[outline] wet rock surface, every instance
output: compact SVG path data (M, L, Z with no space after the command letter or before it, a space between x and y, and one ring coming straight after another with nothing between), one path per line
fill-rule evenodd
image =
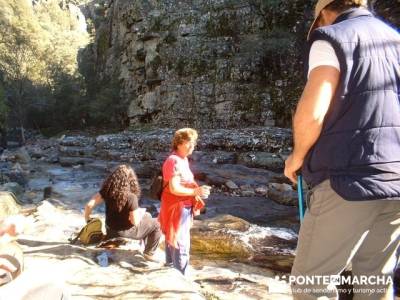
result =
M276 271L286 272L290 272L294 257L294 252L297 242L297 235L291 230L282 228L262 227L251 224L239 218L228 215L217 215L219 216L199 222L195 222L192 232L192 249L193 253L206 258L223 258L238 262L269 268Z
M276 275L287 274L292 265L299 223L297 209L294 205L295 191L278 170L240 164L239 156L254 152L251 144L246 144L242 153L243 143L236 144L229 142L225 148L221 142L216 146L211 144L194 153L191 162L198 181L210 183L213 187L205 213L196 217L192 231L191 271L189 278L184 278L175 270L145 262L140 252L141 245L134 241L113 250L108 250L69 244L68 240L84 225L82 214L84 205L91 195L97 192L105 176L119 163L132 164L139 176L143 190L142 205L156 217L160 202L147 198L147 190L153 170L157 169L168 153L168 141L172 135L172 130L160 130L160 141L155 137L156 133L126 133L96 137L80 137L75 140L73 136L47 140L42 138L28 144L25 149L31 158L24 163L15 160L15 149L8 149L0 156L1 188L5 190L22 189L21 208L31 222L19 240L25 250L27 274L33 279L38 278L37 269L49 274L63 274L58 280L63 281L75 299L97 299L103 296L122 299L166 299L177 296L181 299L292 299L287 283L274 279ZM107 251L109 267L100 267L97 256ZM115 151L112 159L106 160L96 154L98 150ZM78 161L62 167L62 157L73 159L84 159L83 164ZM284 146L270 156L283 157L291 146ZM14 172L23 178L21 185L9 180ZM151 151L146 145L147 140L160 147L161 151ZM132 135L136 137L127 144L119 144L120 140ZM104 218L104 206L95 210L97 216ZM88 147L92 152L76 151L76 147L83 148ZM161 249L156 255L163 261L164 254ZM75 147L69 153L64 147ZM106 140L113 141L108 146ZM285 142L277 140L277 144Z
M164 267L160 264L146 262L140 252L140 245L137 241L133 241L116 249L105 249L92 246L72 245L68 242L69 236L74 234L83 224L81 212L69 207L70 202L61 198L42 202L37 208L35 212L28 217L32 219L24 234L19 237L18 242L23 246L25 257L25 268L22 280L27 281L27 286L46 283L63 283L64 287L71 295L73 299L100 299L105 298L128 299L170 299L178 296L182 299L205 299L198 287L189 280L185 278L175 269ZM99 255L106 255L108 259L106 264L101 266L99 262ZM160 250L157 254L159 258L163 255Z
M21 210L21 206L18 202L17 198L10 193L6 191L0 191L0 218L1 220L10 215L14 215L18 214Z
M84 224L82 215L84 205L91 195L97 192L106 175L119 163L130 163L138 173L143 190L141 204L156 217L160 202L147 198L147 189L153 172L157 170L167 155L173 131L166 129L146 133L128 132L112 135L91 136L77 135L47 140L42 138L27 144L26 150L30 157L30 164L21 164L15 160L14 150L7 150L0 163L6 182L14 169L18 169L25 181L21 184L23 204L37 209L28 216L33 220L29 230L19 238L27 257L27 270L34 273L38 265L63 273L62 279L74 297L85 299L97 298L101 295L123 299L137 298L147 299L175 297L179 295L180 299L199 299L217 297L221 299L247 298L264 299L291 299L287 287L274 296L275 291L265 295L266 290L280 284L273 276L290 270L298 225L296 208L279 204L268 197L269 181L279 182L280 175L274 170L237 163L241 151L250 152L258 148L261 152L276 148L261 145L255 136L253 131L252 137L231 135L225 145L217 136L222 136L215 130L203 135L209 137L199 141L199 151L195 152L191 160L192 167L198 180L213 185L213 193L207 201L207 211L196 218L192 236L192 255L193 265L189 281L174 270L146 263L140 253L140 245L134 242L109 253L109 266L105 268L100 267L96 258L104 249L69 245L68 241ZM271 140L282 147L275 151L290 150L289 139L277 128L278 135L269 130ZM94 212L103 218L105 207L100 207ZM160 249L158 255L162 261L164 255ZM108 276L111 272L116 277L111 280ZM175 281L173 286L165 282Z
M45 273L62 274L56 280L64 282L71 294L78 299L95 299L103 297L118 297L122 299L165 299L177 297L181 299L206 299L217 296L221 299L256 297L256 299L274 299L265 294L265 287L280 284L273 278L279 270L274 271L251 265L250 257L254 251L250 245L255 241L240 241L253 235L250 231L252 224L240 218L229 216L211 217L217 214L211 205L206 214L199 216L205 220L196 220L192 241L193 245L193 268L188 279L183 278L176 270L145 262L139 251L141 246L135 241L124 247L106 252L109 256L109 266L105 268L100 267L96 257L105 250L79 245L70 245L67 239L77 233L84 223L82 215L84 204L91 195L97 191L104 175L104 170L80 168L64 168L57 165L40 164L41 172L37 172L29 179L28 190L36 209L29 217L31 222L26 231L18 240L24 248L26 259L26 271L29 276L37 276L38 269ZM227 245L233 245L225 248L228 255L207 246L200 249L195 244L204 241L204 237L209 236L207 241L211 246L216 239L220 240L224 230ZM52 197L42 201L42 188L48 185L51 178ZM197 234L197 223L202 228L213 228L207 233ZM282 299L291 299L286 285L286 292L280 291ZM99 207L94 214L103 217L104 207ZM231 269L223 262L229 259L236 269ZM145 201L145 206L153 205L157 206L157 202ZM156 254L162 261L163 255L161 250ZM246 257L240 251L234 252L235 248L246 252ZM216 208L222 200L213 204ZM255 269L259 275L255 275Z

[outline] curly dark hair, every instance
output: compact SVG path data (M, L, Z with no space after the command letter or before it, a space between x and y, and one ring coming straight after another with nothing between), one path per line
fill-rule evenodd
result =
M119 165L104 181L100 190L100 194L107 203L109 205L114 208L119 212L120 212L125 205L130 194L134 194L139 199L141 192L137 176L133 169L127 165Z

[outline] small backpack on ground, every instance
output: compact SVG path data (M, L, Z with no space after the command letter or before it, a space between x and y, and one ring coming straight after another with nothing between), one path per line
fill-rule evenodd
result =
M168 182L164 184L162 172L162 169L160 169L153 177L152 181L150 185L149 194L152 199L159 200L161 201L161 196L164 189L168 184Z
M98 243L103 239L104 235L102 229L102 221L98 218L93 218L89 219L86 225L85 225L74 239L70 240L71 244L75 244L78 239L82 244L87 245L91 244Z

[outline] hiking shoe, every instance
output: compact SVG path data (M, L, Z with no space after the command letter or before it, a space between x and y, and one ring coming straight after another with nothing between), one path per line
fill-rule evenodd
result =
M162 263L153 255L152 255L144 253L143 256L146 261L147 261L158 263Z

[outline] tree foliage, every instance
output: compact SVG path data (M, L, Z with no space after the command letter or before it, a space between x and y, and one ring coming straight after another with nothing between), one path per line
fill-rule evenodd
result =
M79 49L87 44L89 37L83 24L71 15L71 10L61 8L57 1L47 1L34 5L30 4L30 1L22 0L0 0L0 6L2 9L0 12L0 38L2 54L0 63L4 73L4 69L9 80L19 79L22 75L36 84L51 84L54 74L53 72L55 67L70 75L76 74L77 66L77 54Z
M127 104L121 100L118 80L106 79L99 80L97 75L96 62L93 55L93 46L90 42L91 38L87 32L87 23L82 14L76 5L78 1L39 0L35 1L25 0L0 0L0 68L0 72L3 76L3 81L8 101L12 108L8 119L13 127L26 127L30 127L51 132L67 129L78 128L89 125L93 126L104 126L112 123L119 126L126 125L126 116ZM91 34L96 34L95 29Z
M9 111L9 108L7 104L6 105L6 101L4 89L2 85L0 85L0 129L2 129L6 127L6 123Z
M7 122L9 110L9 108L6 102L5 92L3 87L0 83L0 147L7 147L6 133L7 129Z
M43 112L54 110L54 105L58 103L60 87L58 85L61 77L75 83L80 82L77 64L77 58L78 50L89 42L84 21L79 20L79 11L75 11L61 7L57 1L48 1L38 2L34 5L31 1L21 0L0 0L0 54L0 67L8 97L12 107L13 120L18 122L21 129L27 122L27 117L31 109L38 111L40 108ZM64 100L68 103L63 106L71 109L69 99ZM80 96L79 88L77 95Z

